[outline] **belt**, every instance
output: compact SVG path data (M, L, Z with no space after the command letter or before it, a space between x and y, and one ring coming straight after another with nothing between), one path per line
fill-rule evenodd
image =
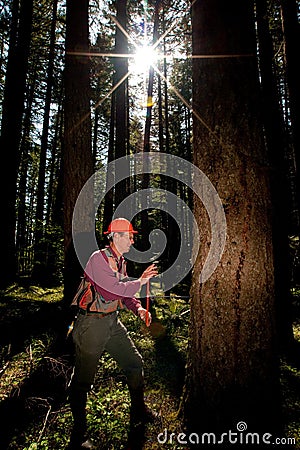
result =
M91 316L104 317L111 315L116 313L116 311L114 311L107 313L98 312L96 311L92 312L88 312L88 311L81 308L79 308L78 312L80 315Z

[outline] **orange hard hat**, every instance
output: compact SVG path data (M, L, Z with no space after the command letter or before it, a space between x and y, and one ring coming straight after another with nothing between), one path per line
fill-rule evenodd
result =
M134 230L132 225L130 221L124 218L119 218L112 220L112 221L109 225L107 231L104 232L104 234L108 234L116 232L122 232L139 233L135 230Z

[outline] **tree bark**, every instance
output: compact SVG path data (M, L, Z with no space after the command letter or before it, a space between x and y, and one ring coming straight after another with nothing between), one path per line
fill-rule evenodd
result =
M65 119L65 127L63 161L64 184L63 189L64 219L64 247L65 251L64 258L64 299L69 305L78 285L83 269L80 265L75 252L72 237L72 217L77 198L84 184L93 173L93 166L91 138L90 91L90 70L89 59L85 56L75 55L71 52L87 53L89 49L88 8L89 4L88 0L78 3L71 0L67 0L66 45L65 86L65 103L64 107ZM83 228L82 233L86 234L88 243L88 237L94 230L94 212L89 209L90 202L87 201L86 208L81 211ZM86 259L94 249L86 248Z
M46 167L48 143L50 112L52 97L52 93L54 65L55 51L56 34L57 6L58 0L54 0L53 3L50 36L49 57L47 71L47 82L46 87L45 102L41 143L39 167L37 190L36 221L35 229L34 252L34 256L33 279L37 281L42 281L47 276L45 272L45 245L43 241L45 222L44 224L45 210L45 189Z
M246 422L249 431L257 432L276 427L274 417L278 411L277 362L275 346L274 292L273 253L271 223L271 203L269 181L269 169L264 146L259 107L259 93L253 8L252 1L231 0L226 2L219 0L207 0L194 3L192 19L193 23L193 111L198 115L194 119L194 164L207 175L217 190L225 209L227 224L227 240L224 252L218 267L208 281L200 285L199 277L211 243L211 226L201 202L195 197L194 213L201 233L200 250L192 274L190 344L183 407L190 431L225 431L235 429L240 420ZM207 59L197 59L197 55L207 55ZM214 55L226 55L222 58L210 58Z

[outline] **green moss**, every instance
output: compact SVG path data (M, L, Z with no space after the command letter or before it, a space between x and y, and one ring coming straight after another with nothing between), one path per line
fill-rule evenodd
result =
M42 450L46 449L59 450L66 447L72 427L72 417L67 398L67 386L72 370L72 359L69 354L70 345L63 346L58 354L53 354L52 344L55 340L56 334L55 327L36 333L34 328L41 325L32 320L31 328L16 348L8 341L2 347L2 375L0 383L2 413L17 400L22 413L15 415L12 407L13 424L8 432L8 440L7 449ZM156 437L165 429L178 434L183 428L178 412L184 379L185 361L188 343L189 303L179 297L168 299L157 297L152 304L153 324L147 329L142 322L129 312L123 311L121 317L145 362L146 403L161 414L159 422L147 426L142 445L143 450L161 449ZM99 367L93 388L89 396L87 408L89 429L92 438L98 443L99 449L118 450L126 447L129 433L129 421L130 399L125 377L109 354L103 354L99 362ZM57 305L62 297L62 289L48 290L35 287L28 288L13 286L0 297L1 325L19 323L30 312L32 319L44 309L48 315L47 305ZM285 436L297 439L297 448L300 448L299 436L300 432L300 365L290 358L282 356L281 365L281 379ZM300 324L295 323L294 331L295 339L300 343ZM166 446L173 449L183 448L174 443Z

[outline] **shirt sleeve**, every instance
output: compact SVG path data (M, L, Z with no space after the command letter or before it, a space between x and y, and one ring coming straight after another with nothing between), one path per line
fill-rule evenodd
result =
M98 292L100 292L106 301L109 301L117 299L125 299L124 304L129 303L141 287L138 279L123 282L119 280L116 273L111 268L102 255L101 251L96 251L90 257L85 269L85 274L89 280L94 284Z
M134 297L130 298L123 298L122 301L123 303L126 307L127 308L132 311L137 315L138 308L142 306L140 300Z

